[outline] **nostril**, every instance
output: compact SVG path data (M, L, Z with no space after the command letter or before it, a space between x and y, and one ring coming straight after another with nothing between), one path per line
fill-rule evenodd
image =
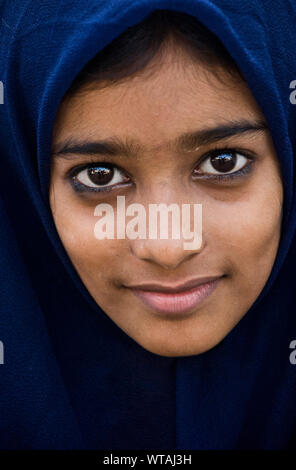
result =
M149 262L160 266L165 269L170 269L170 270L178 268L181 264L194 257L200 251L190 251L184 249L182 240L148 240L134 240L130 242L130 247L132 254L140 260Z

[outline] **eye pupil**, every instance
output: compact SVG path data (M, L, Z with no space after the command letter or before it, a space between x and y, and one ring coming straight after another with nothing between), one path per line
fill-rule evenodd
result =
M114 170L112 167L102 166L96 166L88 169L88 176L89 178L94 184L99 185L104 185L109 183L112 179L114 175Z
M215 156L211 157L211 163L213 167L216 171L223 172L227 172L232 171L236 164L236 156L234 153L228 152L230 153L220 153Z

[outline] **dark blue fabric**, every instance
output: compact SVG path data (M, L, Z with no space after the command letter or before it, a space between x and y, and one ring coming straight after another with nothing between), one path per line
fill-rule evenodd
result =
M296 142L296 107L289 102L289 83L296 78L295 32L296 5L292 0L47 0L3 0L0 4L0 79L5 85L5 103L0 106L0 145L1 167L0 204L0 339L5 345L5 363L0 366L0 448L101 449L189 449L296 448L296 366L289 363L290 342L296 338L295 277L296 254L294 237L296 220L293 154ZM220 38L241 69L269 124L282 167L285 194L283 231L277 258L267 285L251 309L222 342L208 352L195 356L174 358L162 357L145 350L116 326L94 302L75 272L55 230L48 203L48 190L51 130L58 103L79 70L101 49L129 26L139 22L156 8L180 10L195 16Z

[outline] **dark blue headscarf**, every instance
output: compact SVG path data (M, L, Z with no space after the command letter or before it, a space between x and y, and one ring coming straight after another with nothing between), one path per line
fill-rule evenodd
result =
M93 0L2 0L0 7L0 79L4 85L4 102L0 108L0 339L4 345L4 364L0 364L0 448L103 449L195 449L296 448L296 366L290 362L290 342L296 338L295 242L294 238L296 215L295 210L294 155L296 140L296 106L290 103L290 82L296 79L295 31L296 19L296 4L291 0ZM282 169L284 189L284 206L282 236L275 264L263 292L249 311L220 344L205 353L188 357L164 357L148 352L127 335L97 306L74 270L55 229L48 200L51 136L53 121L60 101L75 76L97 52L128 27L140 22L155 9L172 9L193 15L219 37L242 71L268 122Z

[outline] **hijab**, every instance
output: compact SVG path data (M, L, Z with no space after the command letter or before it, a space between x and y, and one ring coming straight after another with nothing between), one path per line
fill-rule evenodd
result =
M296 218L293 156L296 142L296 108L289 100L289 85L296 77L295 35L296 7L291 0L129 0L67 0L2 0L0 7L0 78L4 86L4 103L0 105L0 144L1 166L0 207L0 339L4 346L4 364L0 364L0 449L283 449L296 447L296 366L289 361L291 341L296 338L295 285L294 274L296 254L294 237ZM203 354L183 357L164 357L147 351L120 329L95 303L75 271L55 229L49 205L50 148L53 122L59 103L75 77L88 61L128 27L139 23L156 9L170 9L193 15L219 38L238 65L267 120L282 169L284 192L282 235L276 259L268 281L259 297L244 317L218 345Z

